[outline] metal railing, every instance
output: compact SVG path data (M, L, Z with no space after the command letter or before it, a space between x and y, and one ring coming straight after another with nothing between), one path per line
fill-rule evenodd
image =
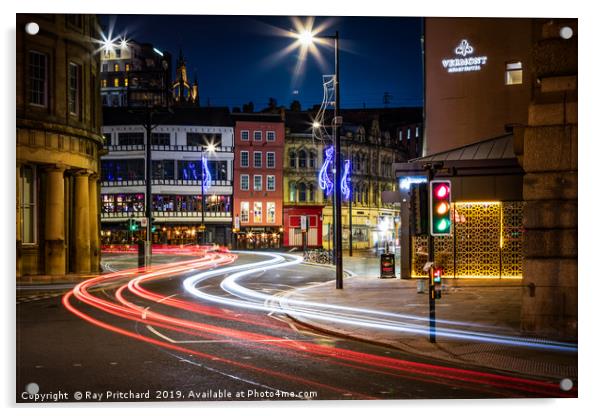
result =
M175 145L155 145L151 145L152 151L166 151L193 152L210 154L205 147L201 146ZM108 152L133 151L141 151L145 150L145 144L134 144L130 145L126 144L127 145L111 145L107 146ZM227 146L222 147L217 147L210 153L233 153L233 147Z
M152 185L163 185L186 186L201 186L202 180L168 179L152 179ZM146 182L142 179L137 179L133 180L111 181L102 181L101 184L102 187L112 187L135 186L144 186ZM232 186L232 180L211 180L211 186Z
M199 211L161 211L153 210L152 217L177 217L175 218L185 217L189 218L192 217L201 219L202 213ZM102 212L100 217L105 219L112 218L136 218L145 216L143 211L130 211L128 212ZM207 218L231 218L232 214L229 212L218 212L206 211L204 215Z

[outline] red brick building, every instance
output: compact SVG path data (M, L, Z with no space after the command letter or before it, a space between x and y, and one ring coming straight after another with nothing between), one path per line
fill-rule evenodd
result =
M278 247L282 246L282 235L283 159L285 130L283 121L280 115L270 114L250 114L240 113L232 115L235 122L234 194L234 221L233 228L236 235L236 247L248 249Z

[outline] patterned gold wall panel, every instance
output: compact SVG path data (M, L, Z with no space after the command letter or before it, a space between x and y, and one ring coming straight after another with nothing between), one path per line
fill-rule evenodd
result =
M523 202L474 202L472 203L454 203L455 213L451 236L435 238L435 261L444 268L444 277L492 277L496 278L505 277L522 277L522 220ZM413 237L412 276L417 277L427 277L422 268L427 259L427 236Z
M524 202L511 202L503 204L503 216L502 220L503 226L502 253L502 276L513 277L522 277L522 272L523 256L522 252L523 246L523 212Z
M501 203L455 203L456 213L455 220L456 241L455 245L456 251L456 277L487 276L500 276L500 242Z

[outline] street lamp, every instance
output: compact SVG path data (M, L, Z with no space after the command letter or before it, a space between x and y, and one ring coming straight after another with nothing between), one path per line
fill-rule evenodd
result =
M341 141L338 132L338 127L342 125L342 119L339 115L340 111L339 78L339 33L337 30L333 36L326 36L322 35L318 37L313 35L311 31L307 29L299 32L296 36L298 40L303 46L308 47L317 39L331 39L334 41L335 57L335 73L334 84L335 94L334 99L335 103L334 114L332 125L333 129L335 154L334 167L334 210L333 214L334 224L334 242L336 277L336 289L343 289L342 256L342 208L341 175L342 171L341 156Z

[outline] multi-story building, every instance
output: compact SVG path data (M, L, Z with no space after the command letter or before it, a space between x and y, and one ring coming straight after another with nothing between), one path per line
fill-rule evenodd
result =
M128 105L128 100L134 102L141 101L137 95L143 94L147 95L153 91L158 95L157 100L161 99L160 94L171 85L171 53L160 50L147 43L140 44L134 40L120 39L121 40L105 42L100 52L101 62L101 93L103 106L119 107ZM145 92L138 93L138 88Z
M83 273L98 271L100 266L98 174L100 170L99 158L102 151L102 137L100 133L101 111L99 87L99 71L100 61L93 38L97 38L97 18L92 15L17 14L16 71L16 214L17 276L38 274L61 275L72 272Z
M279 114L232 114L235 122L234 205L234 229L237 234L237 248L247 248L280 247L282 243L283 220L282 213L284 141L285 137L284 122Z
M350 161L350 198L343 201L342 216L343 245L349 247L350 234L353 248L364 249L394 241L397 212L392 205L382 203L381 192L397 189L392 164L400 158L400 147L389 130L381 131L379 110L343 110L343 116L346 121L340 130L342 138L342 159ZM306 217L307 237L306 246L332 248L333 222L332 196L325 193L318 185L318 174L326 158L328 144L315 139L312 133L312 114L305 112L288 112L286 117L287 135L285 144L284 195L284 246L300 246L304 243L301 227L301 217ZM397 125L406 125L420 115L420 111L399 110ZM397 128L392 123L391 129L394 133ZM349 229L351 218L351 234Z
M231 244L233 182L233 126L228 108L174 107L152 131L152 200L155 230L151 239L156 243L181 244L209 242L224 245ZM145 129L126 108L105 107L103 133L109 144L108 153L102 157L101 198L102 239L104 244L131 242L145 237L145 229L132 232L128 227L128 219L144 217L145 199ZM207 158L207 165L211 178L210 186L206 192L202 191L203 157Z

